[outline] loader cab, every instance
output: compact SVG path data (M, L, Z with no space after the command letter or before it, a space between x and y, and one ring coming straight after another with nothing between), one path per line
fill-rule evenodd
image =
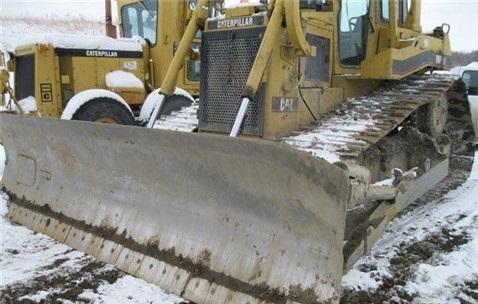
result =
M169 16L174 19L169 13L168 9L164 9L168 6L158 7L158 1L136 1L132 3L121 6L121 27L122 37L131 38L135 36L139 36L145 39L151 47L156 45L159 34L158 25L158 20ZM210 10L209 17L215 17L219 12L219 8L222 7L222 1L215 1ZM193 11L196 8L197 0L190 0L184 2L187 7L185 10ZM201 31L198 31L192 44L191 48L196 49L200 46ZM164 16L158 18L159 10L167 10L159 16ZM183 15L188 15L185 11ZM166 37L167 33L162 35ZM182 31L180 28L178 31Z
M188 21L191 17L191 13L195 6L196 0L190 0L164 1L153 0L118 0L118 12L120 35L123 38L130 38L141 37L147 42L143 44L143 57L144 63L147 68L144 72L149 93L160 87L163 80L166 76L168 67L175 54L182 36L186 28ZM189 54L185 59L184 64L177 77L177 86L187 91L193 96L197 96L199 89L199 76L200 56L198 47L200 40L199 32L191 47Z

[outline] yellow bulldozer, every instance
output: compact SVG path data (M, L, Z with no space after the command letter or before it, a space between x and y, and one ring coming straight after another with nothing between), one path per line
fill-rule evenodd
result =
M197 1L192 0L170 1L150 0L146 1L124 0L117 1L118 18L120 38L116 40L116 27L112 24L111 1L105 0L105 11L107 36L97 36L58 34L41 34L25 38L10 54L10 60L6 64L15 76L15 89L10 91L11 100L1 100L4 105L13 105L8 108L22 110L21 104L27 103L30 114L45 117L127 124L132 125L140 123L142 118L150 115L145 107L145 114L141 115L142 106L148 98L155 97L177 48ZM161 114L166 114L195 102L199 92L199 55L200 31L191 42L182 62L183 68L177 71L176 94L172 94ZM209 11L212 17L223 1L216 1ZM15 99L20 103L13 107Z
M211 1L199 0L193 12L149 113L150 128L175 90L176 82L196 32L201 29L199 110L190 132L2 114L2 140L7 155L1 190L8 195L8 218L91 255L196 303L339 303L342 276L373 244L394 216L446 177L456 161L470 165L474 155L474 134L465 85L457 76L430 74L434 70L447 68L450 54L449 24L438 25L431 33L423 33L420 24L420 0L272 0L267 3L241 4L225 8L216 17L210 18ZM177 119L167 119L173 128Z

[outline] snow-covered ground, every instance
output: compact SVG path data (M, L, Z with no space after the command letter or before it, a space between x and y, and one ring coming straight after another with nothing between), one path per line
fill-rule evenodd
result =
M381 237L369 253L356 263L355 267L343 278L343 288L354 290L376 290L391 282L396 282L396 275L404 275L394 266L402 263L401 259L414 260L408 270L409 274L406 278L402 278L402 286L396 289L410 295L414 303L478 303L478 162L475 161L472 171L467 181L458 188L447 193L441 198L416 207L392 221L387 230ZM478 152L475 152L475 160L478 158ZM467 295L468 285L472 286ZM393 303L403 303L398 301Z

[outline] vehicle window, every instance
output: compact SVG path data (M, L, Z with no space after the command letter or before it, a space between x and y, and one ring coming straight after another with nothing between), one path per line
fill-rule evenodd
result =
M368 14L369 1L363 0L343 0L341 6L340 19L340 32L350 32L358 29L356 27L357 25L355 21L359 17Z
M399 12L400 14L399 19L399 23L402 24L405 20L408 14L408 12L410 8L410 3L406 0L399 0ZM381 0L381 16L384 21L388 21L390 18L389 10L390 8L390 0Z
M366 45L370 21L369 20L369 0L342 0L339 15L339 26L340 30L339 37L339 52L341 63L344 65L358 66L365 57Z
M478 71L465 71L462 76L463 82L464 80L469 95L478 95Z
M387 22L390 18L389 9L390 9L389 4L389 0L382 0L381 3L381 15L383 20L387 20Z
M209 8L209 12L208 16L211 18L217 16L217 14L220 12L216 11L216 6L211 5ZM194 10L196 8L197 4L197 0L190 0L189 4L189 8L190 10Z
M157 9L157 1L142 1L140 2L136 2L122 7L121 15L122 17L122 26L124 37L129 38L136 36L140 36L147 40L152 45L156 45L157 35L157 26L158 22L157 18L158 14Z

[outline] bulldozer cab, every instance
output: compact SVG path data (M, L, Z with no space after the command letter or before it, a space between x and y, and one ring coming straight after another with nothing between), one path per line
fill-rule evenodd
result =
M223 19L209 19L203 33L200 96L199 131L237 134L235 126L241 125L243 135L258 136L271 139L283 136L301 126L306 125L328 111L340 101L369 92L378 86L382 80L402 79L412 74L446 67L450 53L448 33L450 26L443 24L429 34L422 33L420 23L420 2L413 0L392 1L388 0L294 1L282 1L276 0L268 3L268 13L261 12L261 5L232 7L226 11ZM248 111L243 115L237 115L240 109L238 104L244 96L249 99ZM274 12L281 11L280 6L284 6L284 13L277 13L278 17L274 19ZM227 90L211 89L216 87L227 88ZM222 72L213 71L211 67Z
M342 3L339 15L339 57L341 65L350 66L359 66L362 60L365 58L367 45L368 31L370 23L369 19L370 9L370 5L369 1L358 1L344 0Z
M450 28L446 23L436 27L432 33L423 34L420 24L420 2L415 0L401 0L397 1L381 0L343 0L338 2L340 7L338 13L338 61L336 66L338 74L349 73L355 69L357 73L361 73L361 77L367 79L400 79L417 72L422 72L430 68L441 69L448 67L448 57L451 53L448 35Z
M421 2L417 0L401 0L397 1L383 0L372 1L364 0L362 1L341 1L340 16L340 29L339 50L341 64L360 66L361 77L365 79L401 79L415 73L423 73L430 70L439 69L448 69L450 65L449 57L451 53L449 37L450 26L445 23L436 26L432 33L423 33L420 23ZM351 56L346 55L349 51Z
M356 0L342 0L340 3L340 8L338 16L339 24L338 36L339 56L340 64L344 66L360 66L361 62L367 57L368 45L373 43L375 35L388 30L393 35L391 28L398 26L403 29L410 9L409 1L403 0L392 2L388 0L384 1ZM374 48L369 50L373 52ZM391 18L392 14L395 17Z

